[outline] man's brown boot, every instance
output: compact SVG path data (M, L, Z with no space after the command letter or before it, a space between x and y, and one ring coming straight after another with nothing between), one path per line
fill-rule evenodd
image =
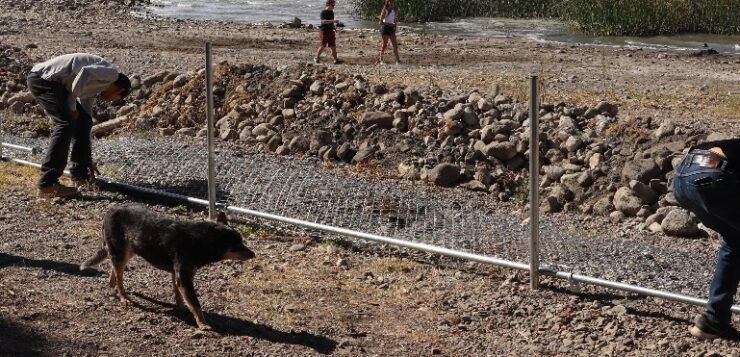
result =
M54 185L39 188L38 195L39 198L61 198L75 196L78 192L77 188L65 186L58 183L52 184Z

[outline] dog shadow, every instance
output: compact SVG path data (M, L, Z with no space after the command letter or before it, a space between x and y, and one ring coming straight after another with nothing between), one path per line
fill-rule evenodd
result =
M309 333L304 331L298 332L288 332L277 330L269 326L262 324L257 324L244 320L215 313L210 313L204 312L205 318L217 333L230 336L247 336L275 343L301 345L312 349L321 354L331 354L337 346L337 342L326 337ZM131 293L135 296L156 305L168 308L164 313L176 317L192 326L196 326L194 319L189 311L185 310L178 310L175 304L168 303L137 293ZM132 305L148 312L157 313L162 313L163 311L153 308L145 306L136 302L132 301Z
M99 271L88 269L80 272L79 265L69 263L43 259L35 259L22 257L0 252L0 269L8 267L19 267L38 268L46 270L51 270L70 275L85 277L92 277L104 275Z

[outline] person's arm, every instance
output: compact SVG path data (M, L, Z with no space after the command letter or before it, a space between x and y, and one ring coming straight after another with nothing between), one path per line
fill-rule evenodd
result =
M383 20L385 16L386 11L385 7L383 7L379 16L379 24L383 24Z

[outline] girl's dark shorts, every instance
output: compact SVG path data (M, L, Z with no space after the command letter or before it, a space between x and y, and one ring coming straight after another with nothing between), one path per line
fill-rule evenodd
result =
M336 47L336 39L334 31L326 31L320 30L319 33L321 44L322 46L326 46L331 48Z
M391 36L395 35L396 30L394 25L383 25L381 31L382 35L385 36Z

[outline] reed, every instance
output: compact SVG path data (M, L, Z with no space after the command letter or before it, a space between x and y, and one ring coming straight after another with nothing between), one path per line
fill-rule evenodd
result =
M642 36L666 34L691 33L740 34L740 0L396 0L394 4L398 11L400 20L411 22L439 21L453 18L478 16L486 17L537 18L558 18L586 33L597 35L621 36L625 35ZM355 12L365 18L372 19L378 16L384 0L352 0Z

